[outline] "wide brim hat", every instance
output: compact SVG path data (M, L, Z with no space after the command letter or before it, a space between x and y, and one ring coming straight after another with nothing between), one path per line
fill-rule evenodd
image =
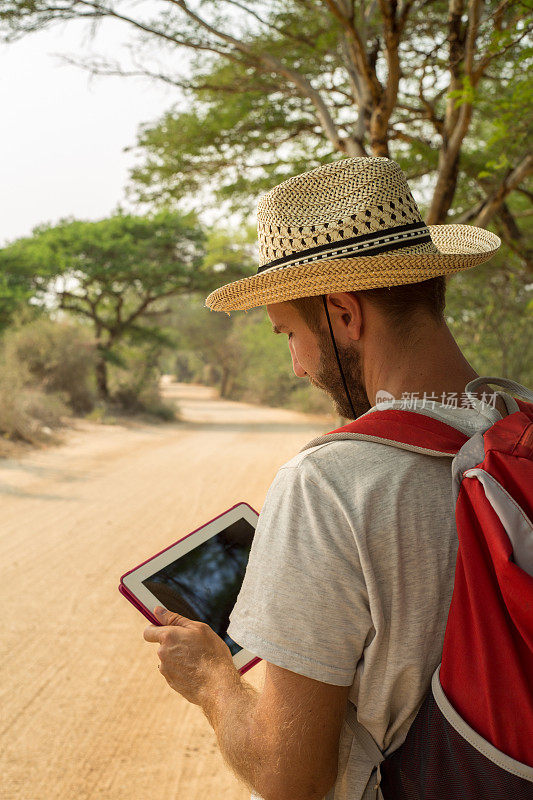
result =
M495 234L477 227L457 224L427 226L423 221L404 174L396 163L385 157L343 159L288 179L262 196L258 204L259 269L256 274L222 286L207 297L205 305L216 311L247 310L258 306L329 293L395 286L423 281L437 276L453 274L481 264L493 256L502 242Z

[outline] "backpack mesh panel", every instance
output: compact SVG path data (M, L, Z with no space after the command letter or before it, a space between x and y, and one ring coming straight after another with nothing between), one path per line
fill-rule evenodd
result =
M462 737L448 722L437 705L430 690L422 705L403 745L381 764L382 779L381 786L385 800L508 800L533 800L533 783L508 772L487 758Z

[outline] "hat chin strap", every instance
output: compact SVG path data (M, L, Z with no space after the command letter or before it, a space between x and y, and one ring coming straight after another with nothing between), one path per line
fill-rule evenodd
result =
M344 373L339 356L338 350L333 332L332 326L328 309L326 295L322 295L322 298L330 333L331 338L343 385L353 415L353 419L357 418L348 388Z

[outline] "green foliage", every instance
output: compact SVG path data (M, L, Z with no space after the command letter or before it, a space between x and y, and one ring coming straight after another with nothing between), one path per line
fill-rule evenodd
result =
M243 277L256 271L256 226L244 225L236 230L220 229L210 229L207 235L206 248L202 266L203 271L213 277L213 288L217 288L222 280L229 282Z
M271 324L264 310L261 309L236 317L230 339L230 346L235 351L240 351L240 369L233 386L232 396L237 398L268 405L287 405L291 395L298 386L298 379L293 375L289 351L284 337L273 335Z
M92 304L97 304L104 326L111 327L117 321L117 303L121 310L121 320L124 325L130 306L135 307L135 299L163 296L167 293L189 290L199 284L204 285L198 275L203 253L204 235L193 215L184 215L162 210L146 217L120 214L94 222L72 220L63 222L55 226L43 226L34 230L32 237L14 243L11 247L42 271L40 284L43 289L50 290L49 279L59 277L79 284L70 290L57 281L52 287L63 302L71 301L74 309L85 315Z
M192 379L217 385L223 398L231 393L235 375L239 369L240 350L232 346L230 338L235 318L212 312L205 307L203 298L195 296L170 299L168 304L169 312L166 317L167 330L173 330L177 352L175 370L181 380ZM229 272L242 276L253 271L256 258L252 244L255 238L255 231L244 228L237 231L211 231L208 236L204 266L217 275L219 284L225 281Z
M178 410L175 405L165 402L161 396L160 387L161 370L159 364L162 350L159 344L152 342L146 342L134 345L123 342L118 346L117 363L110 368L109 373L110 402L107 406L121 413L132 414L146 414L157 417L166 421L175 421L178 417Z
M168 324L175 327L177 339L177 365L181 379L185 379L188 373L196 380L218 385L222 397L228 396L236 373L239 367L239 352L231 347L229 339L233 326L233 319L226 315L212 312L197 298L174 300L172 313L169 317Z
M193 213L184 214L163 209L146 216L120 214L95 222L68 220L54 226L42 226L35 229L31 237L21 239L0 250L0 265L9 265L11 271L33 276L35 290L55 299L59 306L92 320L98 320L100 329L113 333L135 332L135 323L139 316L147 317L147 308L165 297L192 292L207 293L218 284L220 277L236 280L248 271L240 258L239 241L231 243L213 235L209 239ZM226 248L225 252L220 251L224 243Z
M313 99L296 82L243 54L230 59L223 55L198 56L193 63L192 78L181 82L185 97L156 124L142 127L137 148L144 161L132 171L133 189L141 199L156 202L204 197L202 190L206 185L233 208L249 211L257 195L286 178L343 156L343 149L327 138ZM479 170L491 171L491 163L501 163L497 143L504 142L516 152L508 154L509 162L524 152L532 105L530 25L524 5L514 0L504 5L492 0L482 10L474 56L476 69L486 59L489 65L476 83L460 70L456 85L451 81L448 54L448 3L439 1L412 7L399 48L401 72L398 97L387 134L390 153L414 180L436 174L446 142L442 132L449 97L456 107L473 104L473 123L464 143L465 154L474 151ZM245 13L235 16L235 30L250 51L271 56L303 79L322 97L341 139L359 132L362 151L371 154L369 130L370 106L363 115L365 124L360 128L361 112L352 84L359 67L349 56L343 27L322 3L292 1L288 3L248 4L265 22L260 24ZM378 7L363 3L354 7L355 27L372 64L375 58L377 74L384 80L390 67L383 46L383 19ZM228 18L218 12L225 4L204 2L201 10L211 23L223 28ZM486 137L478 137L477 127L488 120L491 130ZM466 182L472 170L462 161ZM458 37L466 39L465 19Z
M468 76L462 78L462 87L456 90L452 90L447 93L446 97L455 100L454 107L459 109L464 103L473 104L476 98L475 88L472 84Z
M5 263L32 276L34 291L51 305L84 322L87 341L91 330L90 344L81 340L75 327L43 320L23 329L25 334L10 332L7 340L27 362L34 378L45 388L62 393L75 411L81 413L91 409L95 402L86 380L87 366L92 366L100 400L128 412L148 412L167 419L174 418L174 410L162 403L158 387L159 372L158 362L164 350L174 345L175 334L165 323L173 297L198 293L203 296L222 280L233 280L249 273L255 258L251 245L251 232L245 228L232 235L215 231L205 232L192 214L186 215L161 210L146 217L119 215L97 222L65 221L54 227L42 226L30 237L17 241L0 251Z
M291 394L286 406L302 413L325 415L331 416L335 415L339 422L339 426L345 422L338 416L331 401L327 395L309 384L304 384L295 388Z
M204 383L217 387L222 397L266 405L296 408L314 413L328 413L331 408L330 403L312 386L305 384L294 376L289 352L284 338L273 334L271 324L263 308L246 313L229 316L211 312L200 304L181 300L175 307L172 323L177 324L178 348L175 364L175 373L178 380Z
M266 405L287 407L310 413L330 414L332 410L332 403L321 391L294 375L286 337L273 334L271 323L264 309L257 309L235 318L233 330L230 339L230 346L236 351L240 352L240 368L235 380L231 394L233 398Z
M204 188L206 183L235 208L242 208L266 186L274 185L295 172L301 172L328 161L333 150L322 139L317 127L311 102L303 102L298 96L289 97L277 87L270 76L250 73L243 64L226 62L220 59L211 63L212 71L198 73L196 83L203 88L192 94L191 99L165 114L159 123L142 127L137 148L145 157L145 163L132 171L132 178L140 199L147 201L190 199ZM321 59L313 59L308 65L314 72Z
M518 260L511 257L506 265L502 265L501 258L493 262L455 275L449 282L447 297L447 312L449 325L463 352L478 374L507 377L533 388L533 349L531 345L531 331L533 327L533 284Z
M14 318L29 302L34 292L33 281L33 265L20 258L14 249L0 249L0 333L12 322Z
M247 229L237 234L202 231L195 217L168 211L181 202L202 209L210 196L248 214L259 193L286 178L354 152L375 153L370 122L383 113L382 94L394 61L386 54L383 9L387 4L398 22L402 10L411 9L399 42L399 87L380 143L402 165L426 209L455 131L446 127L449 119L471 111L472 118L448 183L450 200L437 219L473 223L486 198L496 194L526 154L533 120L533 83L530 2L490 0L482 4L470 70L465 55L475 4L465 5L453 31L447 0L428 3L353 4L354 28L378 83L374 97L364 86L364 75L350 50L350 39L329 6L318 0L250 1L201 0L187 4L167 3L155 12L117 0L108 13L123 12L137 32L142 25L146 42L161 42L163 37L196 53L190 72L161 65L162 78L179 86L178 102L157 123L143 126L136 149L143 161L132 173L134 195L166 208L145 218L120 214L94 224L68 220L54 228L41 227L32 236L0 251L0 327L8 323L15 309L35 292L92 324L99 358L97 377L101 396L107 394L106 369L110 367L112 392L132 407L144 384L155 386L151 371L143 372L143 358L155 364L174 341L177 349L176 368L180 377L217 383L223 395L270 403L315 402L291 373L283 342L268 334L268 321L254 313L230 318L208 312L198 299L216 286L253 272L255 260ZM490 223L509 248L487 266L457 275L450 283L449 314L453 330L478 371L508 374L531 384L530 348L524 348L531 322L530 189L524 176L499 206ZM8 38L91 13L92 3L6 0L0 10L0 28ZM205 17L211 29L184 15L189 8ZM213 33L217 28L236 38L242 47ZM106 4L97 4L96 15L106 16ZM334 136L323 122L328 114Z
M504 64L496 81L486 81L483 92L476 99L477 114L473 123L471 135L467 141L463 152L466 159L465 169L474 158L480 178L501 178L502 174L519 161L522 154L527 151L533 125L533 47L524 47L515 59ZM478 152L481 144L481 153Z
M229 201L232 208L250 210L250 200L263 190L298 172L308 170L331 159L332 147L325 141L316 121L314 108L310 100L300 98L296 92L284 92L272 75L249 69L244 62L230 62L218 57L202 63L194 80L194 87L187 100L165 115L157 125L147 125L142 128L137 147L146 161L132 172L134 186L143 201L174 200L193 196L208 183L220 198ZM293 42L293 49L278 37L270 38L263 33L251 39L252 44L275 55L278 50L286 63L296 66L319 85L331 83L331 74L341 67L336 40L337 25L328 19L330 30L318 35L317 26L320 22L317 13L300 9L298 13L300 27L302 13L308 20L309 41L317 41L313 47L305 43ZM295 24L295 8L284 12L286 29Z
M65 221L56 226L43 226L35 230L32 236L13 243L1 251L4 261L27 272L33 271L36 294L61 309L91 323L98 357L95 366L98 391L103 400L108 400L107 363L117 363L117 344L123 341L157 343L161 346L165 341L159 326L149 322L162 313L165 299L181 293L197 291L204 293L212 288L215 276L223 272L233 278L235 263L216 271L203 265L205 234L192 214L185 215L163 209L144 217L121 214L97 222Z
M136 149L144 162L133 170L133 192L143 200L162 204L183 201L203 209L210 194L248 212L258 194L283 179L345 155L391 155L419 185L426 201L437 176L442 179L431 212L433 222L445 221L457 185L463 210L474 186L471 209L483 195L485 184L475 181L501 177L525 156L531 120L531 3L517 0L451 5L443 0L421 3L325 3L320 0L272 0L266 5L258 0L193 0L189 3L162 2L156 9L120 0L110 5L89 0L50 1L5 0L0 11L0 32L7 40L67 20L120 18L125 29L143 38L146 54L160 46L157 70L146 64L146 75L177 87L177 101L158 123L143 126ZM189 55L188 68L177 68L173 58L166 64L166 46ZM96 67L106 72L105 60ZM463 157L454 150L456 140Z

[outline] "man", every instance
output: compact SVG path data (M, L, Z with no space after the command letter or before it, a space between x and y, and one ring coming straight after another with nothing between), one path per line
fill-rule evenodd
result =
M456 544L451 492L450 461L373 442L343 440L308 447L278 471L262 510L242 590L231 618L229 634L239 644L266 661L266 679L261 693L251 689L234 669L227 646L207 627L162 610L158 615L163 627L147 627L145 638L160 645L161 670L171 687L202 708L216 733L222 753L237 774L263 800L357 800L377 797L373 758L346 722L348 700L357 708L357 721L383 752L400 747L439 662L453 583ZM488 232L465 226L439 226L430 229L423 223L400 168L384 157L341 160L283 182L261 198L257 215L261 265L257 275L220 288L206 300L211 309L228 311L266 305L274 332L287 335L294 371L331 395L340 414L350 419L373 410L377 395L393 398L392 408L408 408L433 415L471 435L515 409L512 397L500 392L495 403L469 404L464 386L478 376L458 348L443 318L445 276L485 261L493 255L500 241Z

